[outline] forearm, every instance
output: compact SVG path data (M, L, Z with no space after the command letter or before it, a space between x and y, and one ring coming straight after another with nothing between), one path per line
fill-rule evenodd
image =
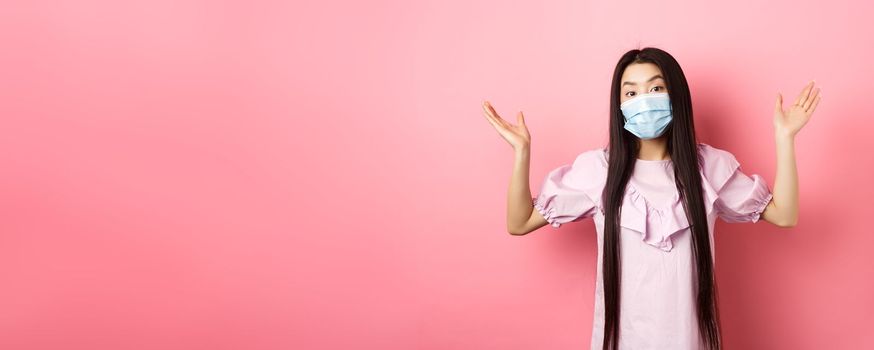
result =
M519 231L526 224L532 213L533 207L532 197L529 185L530 151L529 147L521 147L515 151L515 160L508 190L507 209L507 228L509 232Z
M778 221L794 226L797 222L799 209L799 199L798 180L795 151L794 136L777 133L775 137L776 144L777 166L773 192L773 203L777 211Z

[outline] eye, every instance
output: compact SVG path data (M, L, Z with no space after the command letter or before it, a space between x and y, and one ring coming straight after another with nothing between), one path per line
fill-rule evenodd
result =
M625 96L634 96L632 95L628 95L630 94L634 94L634 91L629 91L625 93Z
M654 86L653 89L658 88L662 89L660 90L659 91L663 90L665 88L661 86Z

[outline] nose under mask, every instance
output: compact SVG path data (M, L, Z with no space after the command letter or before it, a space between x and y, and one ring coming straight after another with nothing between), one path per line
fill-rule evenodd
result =
M672 111L670 99L668 93L650 93L640 95L624 102L619 106L625 118L624 128L641 139L652 139L661 136L665 131L667 127L672 120Z

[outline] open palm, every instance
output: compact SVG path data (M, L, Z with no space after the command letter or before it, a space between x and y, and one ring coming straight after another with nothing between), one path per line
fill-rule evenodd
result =
M524 121L524 117L521 111L517 114L517 125L511 124L500 117L488 101L484 101L483 104L484 114L486 118L495 128L503 138L512 145L514 149L518 150L530 145L530 135Z
M778 97L775 105L774 120L775 131L780 134L791 136L795 136L800 130L809 120L822 97L820 93L821 88L813 89L815 81L811 81L802 91L796 99L793 105L784 110L782 106L783 102L782 95L778 93Z

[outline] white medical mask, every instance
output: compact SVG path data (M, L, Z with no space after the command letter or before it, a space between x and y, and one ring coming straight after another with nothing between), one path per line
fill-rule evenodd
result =
M635 97L622 103L620 108L625 118L625 123L624 128L641 139L652 139L661 136L665 131L667 127L672 120L672 111L670 99L668 93L647 93Z

